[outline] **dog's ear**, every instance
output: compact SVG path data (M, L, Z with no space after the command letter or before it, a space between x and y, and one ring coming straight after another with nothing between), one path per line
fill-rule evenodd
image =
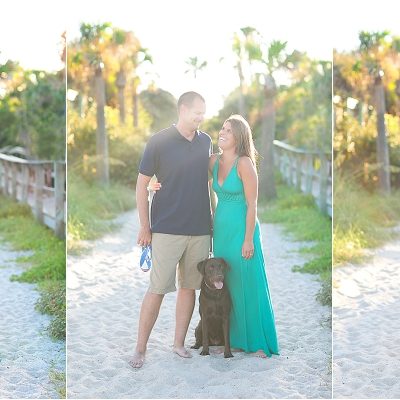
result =
M208 260L207 258L206 260L204 260L199 263L198 262L197 268L200 273L204 276L205 272L205 266Z
M228 263L222 258L221 257L222 264L223 262L224 270L225 271L229 271L230 269L230 267Z

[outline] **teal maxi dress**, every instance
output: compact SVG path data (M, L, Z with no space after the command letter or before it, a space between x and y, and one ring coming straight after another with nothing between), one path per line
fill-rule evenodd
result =
M267 356L279 353L274 314L265 271L265 265L259 223L257 219L254 234L254 256L247 260L242 257L241 252L245 235L247 206L242 182L237 173L237 159L222 185L218 184L219 156L214 165L212 173L213 177L213 188L218 198L218 202L215 213L213 229L213 245L214 257L223 257L230 267L226 277L226 282L231 294L232 308L230 319L230 339L232 348L239 348L247 352L255 352L262 349Z

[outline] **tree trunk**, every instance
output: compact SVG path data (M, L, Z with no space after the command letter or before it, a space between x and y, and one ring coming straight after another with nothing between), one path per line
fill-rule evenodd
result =
M97 177L99 182L103 185L109 185L109 168L108 145L107 135L105 125L105 116L104 112L105 102L105 83L102 74L102 69L98 67L95 74L95 87L96 111L97 133L96 139L97 161Z
M126 79L125 74L122 68L121 68L117 74L116 85L118 89L119 114L120 123L123 124L125 123L125 102L124 91L126 84Z
M138 105L137 86L137 79L136 77L132 79L133 103L133 124L135 128L138 127Z
M239 93L238 106L239 114L245 118L246 116L246 110L244 98L244 78L242 68L240 60L237 65L238 72L239 78L239 89L240 89Z
M386 134L385 120L384 118L386 109L385 104L385 95L381 77L377 77L375 80L374 91L374 97L377 116L377 161L379 166L378 175L379 189L385 194L389 194L391 190L390 179L390 173L389 152Z
M275 136L275 108L274 104L276 92L276 85L272 76L268 75L265 80L263 101L264 105L262 115L261 140L261 145L260 154L261 158L260 167L260 181L259 190L260 198L268 199L272 199L276 197L276 190L274 176L274 154L273 143Z

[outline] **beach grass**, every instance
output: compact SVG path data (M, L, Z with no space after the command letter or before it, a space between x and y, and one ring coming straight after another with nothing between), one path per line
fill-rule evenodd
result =
M284 184L278 178L277 183L277 197L274 201L262 202L259 206L259 217L262 222L271 223L278 223L283 225L286 231L291 233L296 240L301 241L310 242L310 246L304 247L301 252L309 254L313 257L302 266L293 266L294 271L314 274L318 274L321 280L321 289L317 295L317 299L324 305L330 305L332 301L331 286L332 252L332 222L330 218L320 212L315 204L314 198L310 195L306 195Z
M47 314L52 316L51 321L46 330L50 337L57 340L66 340L66 262L65 241L58 239L51 230L37 222L33 217L29 206L17 203L6 197L0 195L0 230L2 238L9 242L15 250L29 251L30 255L19 257L16 261L27 267L21 274L12 276L10 280L37 284L40 296L34 308L39 312ZM48 376L61 398L66 398L65 373L52 368Z
M116 228L116 226L110 221L122 212L129 210L135 207L135 193L133 189L122 184L114 183L107 187L101 186L95 183L90 183L72 174L68 174L68 251L72 253L78 253L83 249L82 240L93 240Z
M19 204L4 196L0 196L0 231L3 238L10 243L15 250L31 251L29 255L17 258L17 262L28 267L19 275L13 275L11 279L15 281L31 283L37 283L41 295L36 306L38 311L52 315L53 317L48 329L50 336L56 339L65 339L65 321L66 317L65 280L66 273L65 268L66 257L65 250L65 242L56 237L51 230L37 222L33 217L29 206Z
M342 174L336 174L334 186L334 219L333 242L333 262L334 266L340 266L347 262L358 263L364 260L366 256L365 249L377 247L390 240L395 238L398 234L390 229L399 224L400 216L400 191L393 191L391 195L383 195L376 192L370 192L358 185L352 177Z

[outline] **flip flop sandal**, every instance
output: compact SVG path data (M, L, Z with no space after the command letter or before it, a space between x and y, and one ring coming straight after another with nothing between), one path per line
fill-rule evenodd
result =
M146 272L150 270L152 265L151 254L151 245L147 245L142 247L142 253L140 259L140 267L142 271Z

